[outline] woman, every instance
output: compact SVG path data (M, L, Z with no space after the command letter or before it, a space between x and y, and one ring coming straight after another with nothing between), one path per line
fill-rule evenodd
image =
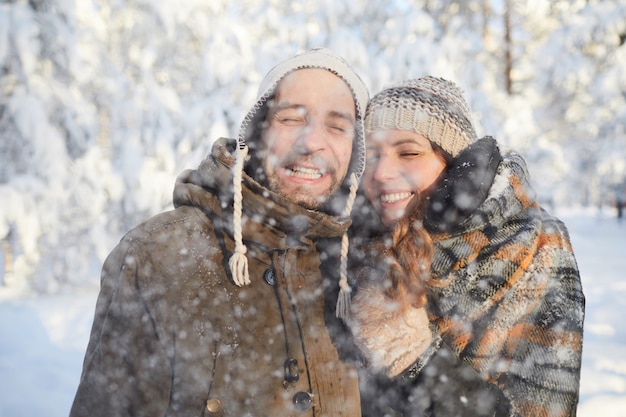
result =
M382 405L410 415L574 416L578 400L584 313L584 299L578 271L566 227L535 202L524 160L517 154L502 154L492 137L477 139L462 92L450 81L426 76L387 88L372 98L366 113L368 160L362 190L382 223L382 236L357 224L351 266L357 284L348 322L373 375L363 383L363 398L374 398L382 389L387 402ZM424 281L424 274L398 274L410 264L415 255L396 242L425 246L421 224L429 232L433 247L430 277ZM408 238L388 239L401 229L409 231ZM427 301L420 305L420 282ZM393 301L389 310L381 300Z

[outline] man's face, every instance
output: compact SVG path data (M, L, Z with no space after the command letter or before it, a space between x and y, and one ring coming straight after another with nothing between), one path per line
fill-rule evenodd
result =
M274 100L270 104L267 125L262 134L263 154L263 163L270 189L305 207L313 209L317 208L338 189L346 175L350 162L355 131L355 103L350 90L345 82L337 76L326 70L320 69L301 69L288 74L278 85Z

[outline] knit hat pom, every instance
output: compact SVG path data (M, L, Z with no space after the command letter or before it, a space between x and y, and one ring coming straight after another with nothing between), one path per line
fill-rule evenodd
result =
M462 90L452 82L441 78L427 76L421 78L408 80L384 89L372 98L367 109L365 119L365 132L367 136L377 130L397 129L411 131L424 136L439 146L446 152L455 157L470 144L476 141L477 137L471 122L471 117L469 107L463 96Z

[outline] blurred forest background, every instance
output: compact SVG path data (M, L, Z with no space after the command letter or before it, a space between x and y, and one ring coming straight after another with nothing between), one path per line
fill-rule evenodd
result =
M325 46L344 56L359 72L373 93L392 82L430 74L450 79L462 87L471 106L478 135L496 136L504 150L515 149L528 160L535 188L545 207L613 205L626 189L626 0L478 0L458 1L436 0L321 0L315 1L251 0L0 0L0 286L36 293L50 293L78 287L99 285L99 270L106 255L126 231L153 214L171 208L171 195L177 174L198 164L219 136L234 137L245 110L252 104L261 78L278 61L312 47Z

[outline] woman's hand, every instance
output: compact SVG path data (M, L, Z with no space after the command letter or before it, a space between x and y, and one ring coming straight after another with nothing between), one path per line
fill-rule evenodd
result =
M428 347L433 340L426 309L422 308L408 307L402 309L399 305L384 294L383 289L375 284L359 288L351 303L350 317L348 321L357 345L367 359L374 370L384 372L390 377L396 376L413 364Z

